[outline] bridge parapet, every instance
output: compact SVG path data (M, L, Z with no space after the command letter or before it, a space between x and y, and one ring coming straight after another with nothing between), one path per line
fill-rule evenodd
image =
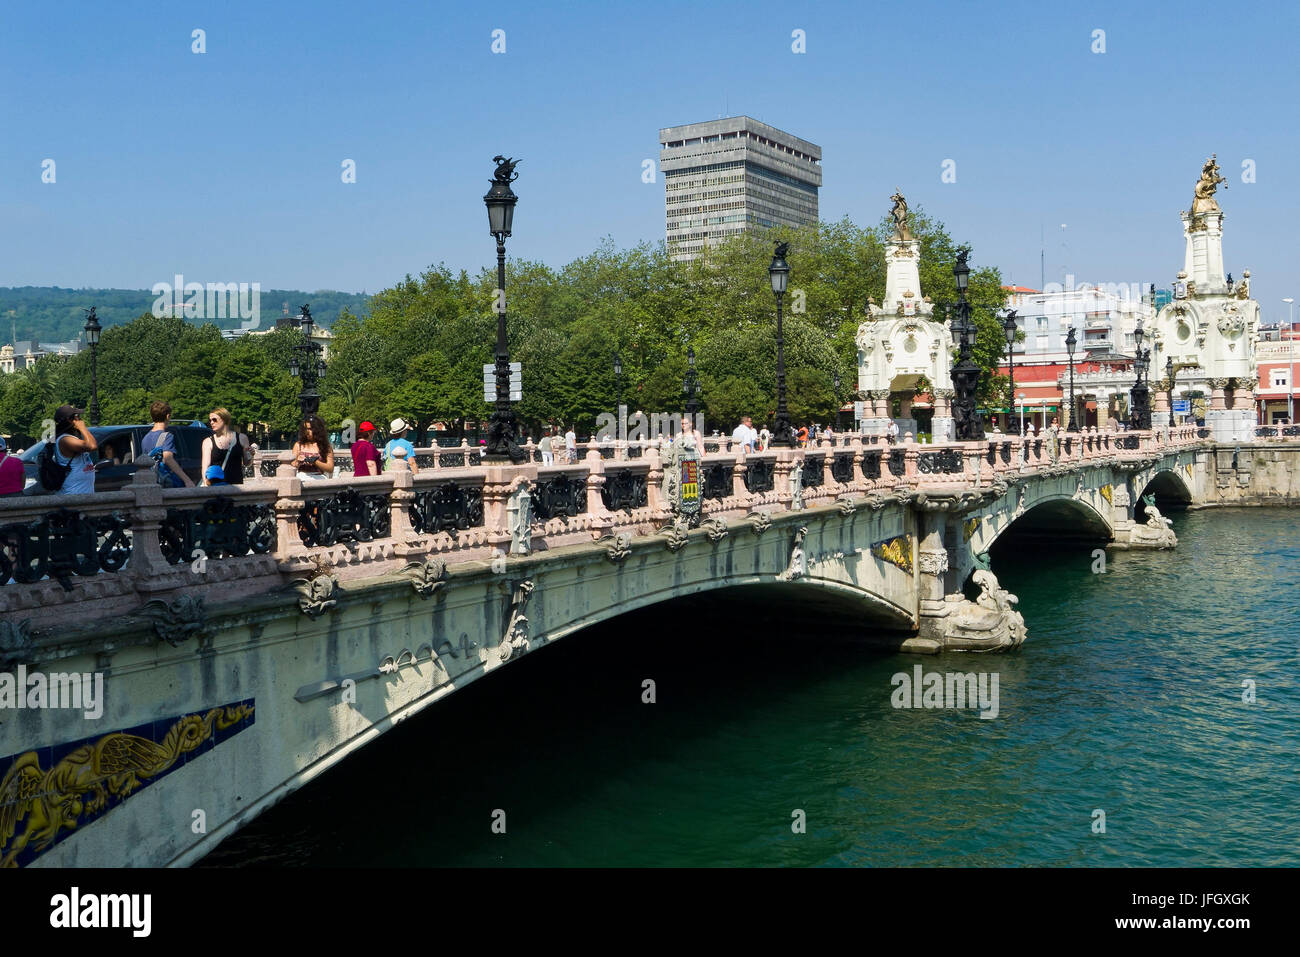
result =
M124 491L80 496L25 496L0 500L0 612L15 620L28 618L44 627L63 621L111 614L220 587L226 597L268 592L325 573L340 581L391 573L421 560L491 563L514 551L541 552L619 535L635 538L653 535L673 517L662 488L664 473L658 449L649 446L632 456L624 443L609 458L595 445L574 465L471 466L468 447L433 450L437 465L414 476L406 471L305 482L286 463L242 486L164 490L144 471ZM702 462L702 518L732 518L884 496L907 497L919 488L980 490L1013 477L1062 472L1098 464L1140 463L1166 451L1203 444L1202 429L1180 427L1156 432L1082 432L1030 437L992 435L985 442L881 444L859 436L843 436L799 449L747 452L722 438ZM528 534L521 537L511 508L518 509L520 488L528 490Z

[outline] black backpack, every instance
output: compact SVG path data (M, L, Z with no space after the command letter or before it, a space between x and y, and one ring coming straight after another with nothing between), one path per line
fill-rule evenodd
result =
M55 458L55 450L58 436L53 441L47 442L38 455L38 481L42 488L50 493L59 492L71 470L71 461L66 465L60 465Z

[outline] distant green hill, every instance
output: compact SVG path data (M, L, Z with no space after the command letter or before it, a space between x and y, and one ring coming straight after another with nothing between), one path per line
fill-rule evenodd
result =
M86 310L94 304L101 326L122 324L150 311L157 297L150 290L106 289L78 289L28 286L24 287L0 287L0 344L33 339L50 344L72 340L82 333ZM263 290L260 296L261 327L270 327L282 314L286 302L291 315L297 315L302 304L310 304L313 319L329 327L345 307L359 318L368 312L369 295L333 291ZM239 319L213 320L222 328L239 328Z

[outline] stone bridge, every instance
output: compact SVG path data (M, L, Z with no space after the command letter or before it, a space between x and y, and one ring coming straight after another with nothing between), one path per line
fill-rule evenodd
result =
M675 521L661 489L665 469L655 448L591 448L576 465L473 466L465 456L410 473L303 483L287 468L238 488L162 490L144 473L121 493L0 500L0 860L7 866L189 865L263 810L398 723L481 676L605 619L696 594L743 591L769 608L794 603L874 645L911 652L1015 648L1026 636L1013 599L983 566L983 555L1008 530L1124 547L1173 547L1173 534L1141 497L1153 494L1158 507L1211 504L1248 493L1253 473L1291 482L1290 446L1218 448L1193 427L1156 433L1082 434L1026 441L1000 436L978 443L880 445L858 436L806 449L750 454L710 441L702 465L703 515L697 528ZM520 486L530 491L532 521L519 522ZM1297 491L1288 484L1274 493L1291 502Z

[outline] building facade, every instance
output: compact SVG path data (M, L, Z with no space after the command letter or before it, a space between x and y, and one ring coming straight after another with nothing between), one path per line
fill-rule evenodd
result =
M750 227L799 226L818 221L818 192L821 185L821 147L746 116L742 116L660 129L660 168L665 180L666 237L673 259L692 260L707 246L718 244Z
M75 355L87 347L80 338L71 341L50 345L34 341L20 341L0 347L0 374L11 374L37 364L39 360L49 355L68 357Z
M1281 338L1265 335L1261 328L1261 340L1255 344L1255 354L1258 365L1258 385L1256 389L1259 423L1267 425L1294 424L1296 411L1300 404L1300 397L1295 388L1295 376L1297 365L1300 361L1300 333L1281 326Z

